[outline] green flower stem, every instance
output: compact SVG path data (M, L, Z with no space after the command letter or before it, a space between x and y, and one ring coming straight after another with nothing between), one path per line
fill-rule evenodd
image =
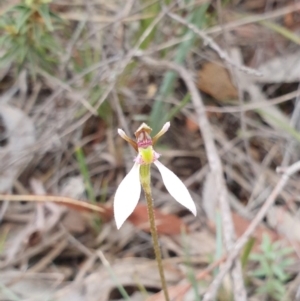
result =
M150 163L145 165L141 165L140 170L140 179L145 195L147 203L148 215L150 224L150 228L153 244L153 246L160 276L162 287L166 301L170 301L167 288L162 261L162 258L158 239L158 235L156 226L155 221L155 216L154 212L152 195L151 191L150 168Z

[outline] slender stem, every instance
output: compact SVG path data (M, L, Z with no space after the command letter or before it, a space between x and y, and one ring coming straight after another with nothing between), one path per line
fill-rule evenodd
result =
M158 266L162 287L166 301L169 301L169 297L164 272L162 261L161 253L159 244L157 230L155 222L155 217L154 213L153 204L151 193L149 194L145 192L145 196L147 201L148 213L150 224L150 228L153 242L153 246Z
M166 301L170 301L165 278L163 265L162 262L162 258L158 239L158 235L155 220L155 216L152 197L150 181L150 165L142 165L140 169L140 176L141 184L143 188L145 195L147 203L148 215L150 224L150 228L153 244L153 246L160 276L162 287Z

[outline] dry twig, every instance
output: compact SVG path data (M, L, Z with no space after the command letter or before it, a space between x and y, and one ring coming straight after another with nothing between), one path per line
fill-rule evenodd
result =
M228 106L222 107L206 106L205 110L208 112L230 113L244 112L252 110L255 110L283 103L284 102L289 101L296 97L298 97L300 92L297 90L292 92L291 92L281 96L270 99L266 101L262 99L257 101L256 103L252 103L246 104L243 107L239 106Z
M199 29L194 25L188 22L179 16L170 12L168 14L171 18L184 25L194 32L196 34L201 37L205 43L219 55L219 57L237 69L249 74L257 76L262 76L261 72L258 71L248 67L236 64L228 55L225 51L221 49L217 43L203 31Z
M210 301L215 299L218 290L221 283L223 279L230 269L234 261L238 256L240 251L247 242L250 236L252 235L256 228L264 217L268 210L272 205L275 201L277 197L288 181L289 177L300 170L300 160L289 167L283 170L277 169L281 172L284 172L279 181L266 201L261 208L244 233L237 241L234 246L230 251L229 255L226 262L222 268L220 272L215 278L209 287L205 295L204 296L203 301Z
M55 233L50 236L46 240L39 244L33 247L32 247L25 252L17 256L13 259L9 261L0 262L0 269L8 268L9 267L18 264L24 260L27 260L32 257L38 254L52 246L65 237L65 233L62 231L58 231L60 232Z
M222 32L223 29L230 30L235 29L235 28L249 24L267 20L270 19L278 18L296 11L300 9L300 3L296 3L281 8L276 10L257 15L251 15L241 19L231 22L228 23L223 26L218 25L211 28L205 31L208 34Z
M95 205L87 203L87 202L77 200L72 198L59 196L39 195L16 195L4 194L0 194L0 201L15 201L42 202L53 202L62 204L66 204L76 206L101 213L104 212L104 209Z

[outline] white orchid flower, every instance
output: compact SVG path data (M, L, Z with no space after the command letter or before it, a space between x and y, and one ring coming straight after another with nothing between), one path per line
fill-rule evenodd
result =
M124 130L118 129L119 135L125 140L131 144L138 154L134 161L135 162L132 168L120 184L116 192L114 200L114 215L118 230L134 210L139 200L141 192L140 171L140 166L153 163L158 169L161 174L162 178L167 190L174 199L192 212L196 217L196 207L194 201L193 201L189 192L181 180L170 170L157 160L160 155L153 150L153 146L157 141L170 127L170 122L167 122L155 137L151 138L150 134L152 130L149 126L143 123L135 133L136 138L136 142L125 134Z

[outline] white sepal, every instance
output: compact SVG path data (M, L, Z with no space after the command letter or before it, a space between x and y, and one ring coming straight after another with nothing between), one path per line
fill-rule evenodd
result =
M189 192L181 180L170 170L157 160L153 163L156 165L160 172L162 176L163 181L168 191L173 198L188 209L196 216L197 212L196 211L196 207L194 201L193 201Z
M114 215L117 227L119 229L125 221L130 215L134 210L139 200L141 192L141 186L140 182L139 173L140 165L136 162L133 167L122 181L119 186L116 192L114 200Z

